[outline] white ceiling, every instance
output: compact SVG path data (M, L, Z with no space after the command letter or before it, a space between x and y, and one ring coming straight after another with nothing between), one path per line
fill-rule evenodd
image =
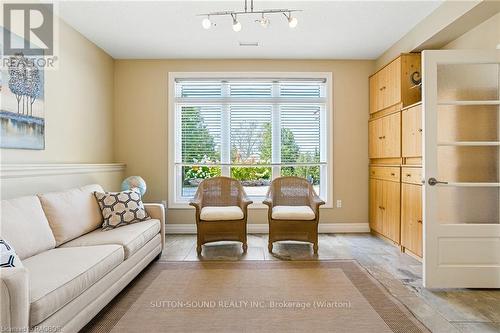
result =
M279 1L255 0L255 10L266 8L291 8L304 10L296 14L300 24L294 29L290 29L283 15L270 14L271 24L266 30L254 22L258 15L238 18L244 28L238 34L232 30L230 17L212 17L218 26L209 30L204 30L201 25L202 18L196 14L227 10L242 10L244 0L232 1L68 1L59 3L59 13L64 20L116 59L198 58L311 59L373 59L379 56L440 5L442 1ZM239 42L259 42L259 47L239 46Z

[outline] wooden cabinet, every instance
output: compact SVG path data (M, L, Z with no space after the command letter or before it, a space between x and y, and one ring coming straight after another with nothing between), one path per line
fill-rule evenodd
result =
M400 236L400 183L394 181L370 178L370 225L371 229L399 244Z
M388 167L372 166L374 167L370 167L370 177L375 179L388 180L398 182L400 181L400 168L398 167Z
M422 168L420 167L403 167L402 169L402 173L401 178L402 182L407 183L419 185L422 185Z
M388 64L369 78L370 105L370 118L368 126L369 136L369 156L371 165L369 169L369 196L370 202L369 211L370 227L375 233L400 245L402 250L410 252L418 256L422 256L422 171L421 167L422 143L422 109L420 103L420 88L411 81L412 74L418 79L421 70L419 54L403 54Z
M370 114L383 110L394 105L398 105L399 109L420 101L420 90L414 86L410 78L414 72L420 72L420 54L403 54L384 67L369 78L370 92Z
M383 85L382 96L383 102L381 106L382 109L391 106L400 102L401 100L401 58L397 58L386 67L382 72L385 72Z
M370 201L369 199L370 205L369 204L370 213L369 220L371 229L381 234L383 233L382 220L383 222L382 210L379 208L383 205L382 185L382 181L377 179L369 179L369 191Z
M393 158L401 156L401 113L395 113L383 117L372 120L369 123L369 158Z
M383 235L387 237L397 243L399 243L400 239L400 182L382 181L382 189L383 203L382 207L383 213Z
M421 104L414 106L409 108L402 111L402 157L418 157L422 156L422 117Z
M419 185L403 183L401 193L401 245L414 254L422 258L423 219L422 221L422 186Z

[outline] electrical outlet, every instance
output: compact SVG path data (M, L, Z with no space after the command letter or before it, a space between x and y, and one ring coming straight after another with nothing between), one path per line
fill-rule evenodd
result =
M342 206L342 200L337 200L336 202L336 206L337 208L341 208Z

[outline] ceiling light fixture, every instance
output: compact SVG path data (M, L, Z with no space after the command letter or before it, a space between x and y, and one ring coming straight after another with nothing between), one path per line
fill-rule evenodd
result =
M262 13L262 17L259 19L255 20L255 22L259 23L263 28L267 28L270 24L270 19L265 17L264 14L265 13Z
M212 22L210 20L210 16L208 16L202 20L202 25L204 29L210 29L212 25Z
M237 20L237 18L236 14L232 14L233 22L232 27L235 32L237 32L241 31L242 27L241 23Z
M296 27L298 23L298 19L296 17L292 17L292 15L290 11L288 15L285 14L287 13L283 13L287 19L289 24L290 29L291 28L295 28Z
M203 28L208 29L215 25L217 25L210 20L211 16L232 16L232 27L235 32L241 31L242 27L241 23L238 21L237 16L248 15L261 14L261 18L254 21L259 24L266 29L270 24L270 19L264 15L275 14L282 14L287 18L288 24L290 28L295 28L298 23L298 19L294 16L292 16L292 13L299 12L302 10L290 9L266 9L254 11L254 0L250 0L250 11L247 7L248 0L244 0L244 11L227 11L213 12L204 14L200 14L197 16L204 16L202 23Z

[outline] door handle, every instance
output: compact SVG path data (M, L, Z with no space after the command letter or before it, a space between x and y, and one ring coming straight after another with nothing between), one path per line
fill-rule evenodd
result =
M432 177L428 179L428 183L430 186L434 186L438 184L448 184L448 182L444 181L439 181L436 179Z

